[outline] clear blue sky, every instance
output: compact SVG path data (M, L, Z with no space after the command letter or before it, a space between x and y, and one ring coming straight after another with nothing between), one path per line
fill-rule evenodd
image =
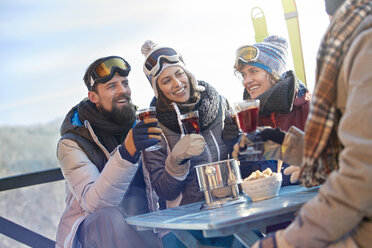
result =
M267 21L269 34L276 34L288 38L280 0L236 0L232 1L192 0L185 1L179 0L124 0L120 1L78 0L52 1L48 0L16 0L0 2L0 87L0 125L27 125L47 122L64 116L68 110L88 94L82 80L86 68L95 58L116 54L128 60L133 69L129 77L133 101L140 106L147 106L153 96L153 92L142 71L143 59L140 49L145 40L152 39L164 45L172 46L181 52L189 69L200 79L212 84L218 91L232 102L241 98L243 88L233 73L234 52L241 45L254 43L254 33L250 16L251 9L255 6L261 7L264 11ZM313 90L316 54L320 40L329 22L324 9L324 0L297 0L306 71L309 89ZM288 69L294 69L289 49Z

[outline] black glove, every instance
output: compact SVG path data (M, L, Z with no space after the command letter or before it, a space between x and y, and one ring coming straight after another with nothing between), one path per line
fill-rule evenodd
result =
M270 127L259 127L256 131L246 134L242 134L237 143L233 147L232 158L239 160L247 159L243 157L247 156L244 153L248 146L256 145L255 150L262 150L262 159L260 156L258 160L269 160L274 159L276 160L280 158L281 150L281 145L283 142L285 136L285 132L284 132L279 129L274 129ZM249 160L256 160L255 156L247 158ZM264 142L263 147L258 144L259 142Z
M234 123L232 119L229 115L226 115L224 121L224 128L222 131L222 139L226 146L228 147L229 153L231 153L233 146L237 141L239 137L240 134L239 129Z
M263 141L271 140L272 141L281 145L282 145L285 136L285 132L282 131L278 128L275 129L266 127L264 129L260 131L259 135L261 136Z

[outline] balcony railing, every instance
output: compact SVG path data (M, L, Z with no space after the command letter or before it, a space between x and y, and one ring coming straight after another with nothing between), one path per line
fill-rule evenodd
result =
M48 248L55 247L55 241L22 226L9 220L2 216L0 216L0 233L23 244L27 245L31 247L44 248ZM46 170L37 172L13 176L2 178L0 180L0 192L3 191L25 187L46 183L54 182L60 180L64 180L64 178L59 167L54 169Z

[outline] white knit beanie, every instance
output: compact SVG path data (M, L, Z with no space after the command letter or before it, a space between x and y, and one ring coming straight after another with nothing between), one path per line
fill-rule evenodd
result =
M143 70L151 85L154 91L156 99L157 97L158 99L158 94L156 85L158 77L162 72L165 69L172 66L178 66L182 68L189 77L190 79L191 86L196 90L200 91L204 91L206 89L202 86L198 85L197 81L194 75L189 71L187 69L182 59L182 56L177 52L179 55L179 59L175 62L170 64L170 63L163 62L160 72L159 72L154 76L149 75L146 69L145 65L146 61L151 54L157 50L161 48L166 48L160 46L156 43L151 40L147 40L142 46L141 51L142 53L145 57L145 61L143 66ZM172 49L176 51L176 50L172 48Z

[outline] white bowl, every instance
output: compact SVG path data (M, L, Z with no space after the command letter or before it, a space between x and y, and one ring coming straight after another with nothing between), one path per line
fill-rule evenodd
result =
M244 192L254 201L258 201L270 198L277 196L281 186L282 180L282 174L280 173L275 173L274 175L264 178L257 179L249 181L247 180L242 182L241 185Z

